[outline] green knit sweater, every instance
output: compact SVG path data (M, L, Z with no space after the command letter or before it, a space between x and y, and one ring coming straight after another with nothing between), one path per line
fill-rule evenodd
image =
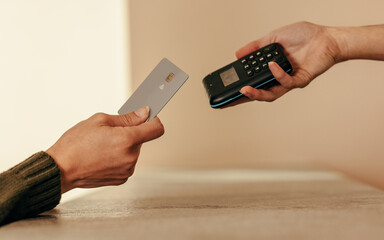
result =
M52 209L60 202L61 194L60 171L53 159L46 152L40 152L33 155L21 163L12 168L7 171L0 174L0 225L23 218L34 216L42 212Z

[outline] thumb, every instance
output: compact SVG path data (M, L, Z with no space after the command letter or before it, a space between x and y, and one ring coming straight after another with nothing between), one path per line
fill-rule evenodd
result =
M164 127L158 117L156 117L150 121L140 125L131 127L126 130L134 133L129 135L134 137L133 141L137 144L141 144L155 139L163 135L164 133Z
M112 116L110 124L116 127L136 126L145 122L149 115L150 110L148 106L136 110L136 111L121 115L116 115Z

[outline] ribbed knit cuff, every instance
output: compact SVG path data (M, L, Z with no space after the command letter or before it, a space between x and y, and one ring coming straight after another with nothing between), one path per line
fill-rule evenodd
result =
M53 208L60 202L61 194L60 169L51 157L46 152L40 152L33 155L21 163L12 168L6 172L6 179L3 179L3 183L7 183L7 188L10 199L7 200L10 208L9 216L5 217L10 221L18 219L33 216Z

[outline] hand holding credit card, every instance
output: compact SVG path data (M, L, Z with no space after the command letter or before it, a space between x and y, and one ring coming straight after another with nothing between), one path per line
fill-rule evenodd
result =
M168 102L180 88L185 82L189 76L166 58L163 58L160 62L152 71L148 76L118 111L119 114L125 114L139 109L148 105L150 109L150 113L147 121L148 121L154 118Z

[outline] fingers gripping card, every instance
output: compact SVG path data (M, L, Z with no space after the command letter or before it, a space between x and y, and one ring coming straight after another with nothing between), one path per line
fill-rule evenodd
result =
M146 106L150 106L150 113L148 119L148 121L154 118L162 109L181 87L185 82L189 76L166 58L163 58L160 62L152 71L148 76L130 97L120 109L118 112L119 114L123 114L131 112L139 109Z

